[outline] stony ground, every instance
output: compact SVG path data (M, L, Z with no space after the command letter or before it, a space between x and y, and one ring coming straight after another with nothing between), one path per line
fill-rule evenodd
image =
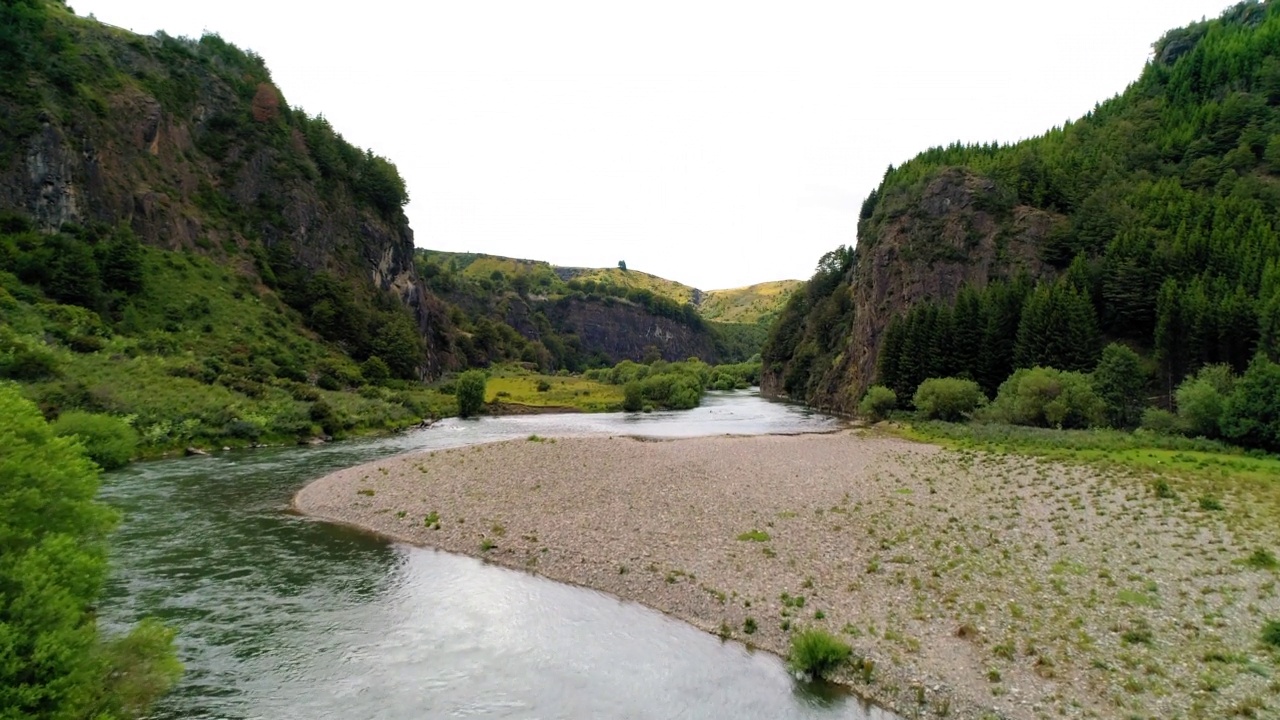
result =
M820 626L851 643L856 659L840 677L866 696L909 716L1172 718L1276 717L1280 705L1280 658L1259 639L1266 619L1280 619L1274 556L1280 531L1245 488L1202 498L1203 489L1117 471L1069 467L1022 457L959 452L849 430L835 435L727 437L658 441L623 438L540 438L396 457L323 477L300 492L295 503L305 513L368 528L401 540L463 553L631 598L716 633L786 655L790 630Z

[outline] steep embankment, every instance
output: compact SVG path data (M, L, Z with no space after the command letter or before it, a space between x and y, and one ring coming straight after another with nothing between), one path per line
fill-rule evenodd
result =
M1220 18L1170 32L1155 45L1155 58L1132 87L1071 124L1015 145L937 147L890 171L863 204L856 251L842 249L825 257L806 289L795 293L773 328L764 352L766 390L849 412L872 381L885 382L909 396L920 380L932 376L969 374L991 393L1014 367L1036 364L1090 371L1105 338L1122 341L1149 355L1157 365L1161 392L1205 362L1227 362L1242 370L1256 350L1280 353L1280 248L1275 220L1280 214L1280 4L1271 2L1238 4Z

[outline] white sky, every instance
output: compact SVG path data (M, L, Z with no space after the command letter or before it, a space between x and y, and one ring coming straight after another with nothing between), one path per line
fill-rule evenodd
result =
M1015 141L1079 116L1138 77L1154 43L1166 30L1221 13L1228 0L1079 0L1065 4L1018 1L778 2L497 0L318 2L295 0L71 0L76 12L140 32L198 36L207 30L263 56L290 105L326 116L348 140L396 162L413 198L407 210L419 247L544 259L560 265L611 266L618 262L707 290L783 278L808 278L822 253L855 240L858 207L886 170L931 146L952 142Z

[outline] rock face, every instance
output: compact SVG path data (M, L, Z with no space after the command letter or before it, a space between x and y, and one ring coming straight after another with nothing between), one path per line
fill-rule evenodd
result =
M0 97L0 119L22 118L0 133L0 209L28 214L42 229L55 230L70 224L127 224L143 242L162 248L208 254L270 284L267 258L336 277L369 303L379 292L392 294L412 311L429 346L422 376L433 377L453 363L434 339L447 334L447 321L417 276L413 261L413 235L398 202L380 203L367 169L377 163L345 142L324 123L289 108L259 59L223 43L134 36L84 19L61 19L79 47L92 50L100 61L84 84L94 92L66 87L33 71L32 86L40 85L39 108L29 107L33 97Z
M560 331L577 336L586 350L606 355L613 364L625 360L642 361L655 350L665 361L676 361L695 356L713 364L718 359L713 337L707 330L699 330L672 319L652 314L642 307L624 300L591 301L571 298L550 304L546 311L547 316Z
M873 217L861 223L855 262L828 298L815 298L813 302L828 302L844 293L851 303L849 323L838 327L820 327L814 316L798 321L794 315L813 309L806 303L793 303L778 321L804 322L804 332L781 361L765 364L761 389L776 396L788 396L836 412L852 412L861 393L873 382L884 331L893 317L904 314L913 304L926 300L951 301L966 283L984 284L997 277L1011 278L1023 273L1038 278L1054 271L1040 260L1039 246L1065 218L1035 208L1004 203L994 182L961 169L949 169L934 177L915 192L884 199ZM797 361L810 363L804 370L813 376L800 393L787 380ZM808 358L797 350L810 340L833 348L833 355Z

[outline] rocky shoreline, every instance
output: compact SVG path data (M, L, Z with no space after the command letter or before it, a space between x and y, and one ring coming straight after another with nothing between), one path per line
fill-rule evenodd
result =
M836 678L866 697L909 717L1098 717L1211 715L1274 693L1266 675L1214 664L1214 693L1203 693L1204 657L1257 657L1257 618L1280 616L1273 573L1234 563L1269 531L1233 523L1233 498L1218 514L1153 495L1146 479L1018 457L954 452L893 438L846 431L827 435L723 437L654 441L621 437L537 438L400 456L337 472L307 485L293 500L303 514L369 529L400 541L462 553L638 601L714 633L785 656L792 629L819 626L852 644L856 661Z

